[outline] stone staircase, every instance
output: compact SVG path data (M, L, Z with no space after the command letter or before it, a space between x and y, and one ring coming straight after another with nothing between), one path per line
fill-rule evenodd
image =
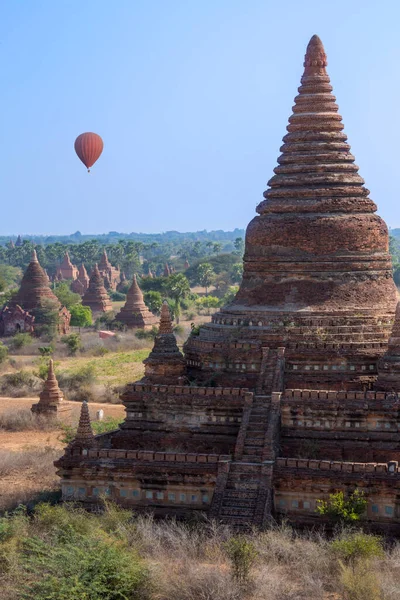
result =
M250 393L244 408L241 429L238 435L233 462L227 463L223 477L217 483L210 516L239 528L246 528L252 525L262 526L270 516L272 499L271 493L272 487L273 464L279 440L280 408L280 397L283 386L283 366L284 348L272 350L263 347L263 357L258 385L254 397Z

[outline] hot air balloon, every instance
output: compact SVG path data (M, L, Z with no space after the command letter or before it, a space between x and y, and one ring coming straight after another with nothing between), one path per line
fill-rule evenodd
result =
M103 149L103 143L102 139L97 133L87 132L79 135L76 139L74 144L75 152L79 158L87 168L90 173L90 167L97 161L101 154Z

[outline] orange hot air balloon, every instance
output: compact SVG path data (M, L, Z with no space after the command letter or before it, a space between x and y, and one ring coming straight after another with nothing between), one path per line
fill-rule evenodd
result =
M79 158L87 168L90 173L90 168L99 158L103 150L103 143L102 139L97 133L87 132L79 135L76 139L74 144L75 152Z

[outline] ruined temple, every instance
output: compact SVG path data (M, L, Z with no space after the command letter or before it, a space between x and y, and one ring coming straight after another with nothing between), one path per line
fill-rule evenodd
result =
M57 267L56 276L66 280L75 280L78 276L78 270L76 266L72 264L68 252L66 252L64 256L63 260L59 266Z
M31 260L23 276L18 292L13 296L8 305L3 310L0 315L0 327L4 335L12 335L19 332L33 333L36 325L44 320L46 312L54 310L58 311L58 331L63 334L68 333L71 316L68 310L62 306L58 299L51 290L48 277L40 265L35 250L33 250Z
M145 329L150 328L157 323L158 320L156 316L151 313L144 302L143 294L137 282L136 274L135 276L134 274L132 284L127 293L126 301L124 305L116 316L115 319L129 328L138 328Z
M112 265L109 260L107 254L105 249L98 264L98 268L100 273L104 280L104 284L106 288L115 291L120 280L120 270Z
M99 271L97 263L96 263L90 277L88 288L82 299L82 304L90 307L93 313L107 312L112 310L112 304L104 285L104 281L102 276Z
M122 396L127 416L118 431L95 437L90 447L68 448L57 464L65 498L77 498L88 504L97 503L98 493L105 493L121 505L140 511L151 509L158 515L188 516L201 510L217 520L237 526L264 525L271 518L284 518L298 525L318 524L317 501L340 489L346 494L358 489L364 492L368 503L364 518L375 528L400 533L400 307L395 315L397 297L388 249L388 228L379 216L354 162L326 69L327 59L321 40L313 35L307 47L303 74L274 174L246 234L243 281L234 300L200 328L194 327L185 345L183 363L164 304L163 323L147 361L144 380L128 385Z

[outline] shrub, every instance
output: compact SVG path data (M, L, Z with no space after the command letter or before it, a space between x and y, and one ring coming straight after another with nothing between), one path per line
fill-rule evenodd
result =
M227 555L231 563L232 573L234 579L241 583L246 582L249 578L251 569L254 564L257 557L257 552L252 542L244 536L236 536L227 541L224 546Z
M42 382L31 373L23 370L21 370L14 373L9 373L2 376L0 380L0 391L3 395L7 395L15 397L21 397L29 395L40 390L42 386Z
M56 598L60 600L80 600L84 598L96 600L144 599L148 596L146 591L149 587L149 576L141 561L132 551L125 548L116 542L87 535L82 535L69 530L60 539L55 535L49 540L43 540L38 537L27 538L23 542L23 552L25 556L24 569L18 585L21 599L40 600Z
M35 415L29 410L20 409L16 411L8 411L0 414L0 428L9 431L41 430L49 430L54 429L54 422L43 416Z
M54 351L54 349L52 345L48 345L50 346L42 346L37 349L42 357L50 356Z
M152 313L156 314L160 314L163 298L160 292L151 290L144 293L144 301L147 306Z
M105 433L116 430L118 429L121 422L121 418L112 417L108 417L102 421L92 421L92 429L96 435Z
M22 348L32 343L32 338L30 334L26 333L18 333L13 336L13 337L10 343L10 348L13 350L17 350Z
M338 558L348 564L353 564L359 560L363 559L367 559L384 556L383 546L381 537L374 535L366 534L362 532L344 532L340 537L331 542L330 547Z
M81 346L82 344L81 338L79 334L75 333L70 334L62 337L61 342L67 345L70 355L75 355Z
M61 372L57 373L57 377L59 384L62 389L67 389L75 391L83 387L92 385L95 381L95 369L94 365L88 364L75 370L70 372Z
M81 304L81 298L79 294L72 292L68 283L64 282L56 283L56 289L53 291L63 307L64 306L69 310L75 305Z
M367 502L363 493L356 489L348 498L345 498L344 493L341 491L330 495L328 501L321 500L317 500L317 507L316 511L321 515L325 515L329 517L333 520L338 520L347 523L358 521L364 513L366 508Z
M135 336L139 339L141 339L154 340L156 336L158 333L158 328L154 326L149 330L141 329L139 329L136 333L135 331Z
M364 562L359 562L353 567L341 564L341 575L340 579L345 592L345 596L346 600L383 600L383 597L380 584L376 573L371 569L368 561Z
M8 350L6 346L0 341L0 364L6 360L8 356Z
M112 291L108 293L112 301L119 302L117 301L122 301L126 300L126 294L119 291Z

